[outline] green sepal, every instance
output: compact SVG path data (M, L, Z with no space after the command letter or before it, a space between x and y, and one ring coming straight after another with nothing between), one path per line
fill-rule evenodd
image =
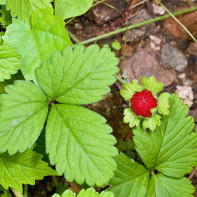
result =
M77 197L75 196L80 197L114 197L114 194L112 192L108 191L103 191L99 194L100 193L96 192L94 188L90 188L86 190L84 189L82 189L78 194L77 196L75 193L68 189L69 190L65 190L65 191L61 196L62 197ZM59 194L55 194L51 197L60 197L60 196Z
M135 126L138 126L140 124L140 120L130 108L126 108L124 111L124 115L125 115L123 119L124 124L125 123L129 123L129 127L131 128Z
M158 82L157 84L156 78L153 76L152 76L148 78L145 76L142 78L142 85L143 85L145 89L150 90L152 93L157 94L163 89L163 84L162 82Z
M169 106L170 108L169 102L170 94L166 92L162 93L159 97L157 101L158 103L158 111L160 114L167 115L169 114Z
M145 130L148 128L152 131L154 131L156 128L156 126L160 126L160 122L161 116L157 114L156 114L152 116L151 117L144 120L143 121L142 125Z
M124 90L122 90L120 91L120 95L126 100L130 100L131 98L135 93L136 92L140 92L144 89L143 88L140 84L139 86L138 80L134 79L131 85L131 83L125 83L123 86Z

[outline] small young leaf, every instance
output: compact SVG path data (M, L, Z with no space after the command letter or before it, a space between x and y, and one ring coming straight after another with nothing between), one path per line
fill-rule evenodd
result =
M62 195L61 197L77 197L75 196L80 197L114 197L113 193L108 191L104 191L99 194L100 193L96 192L94 188L90 188L86 190L84 189L83 189L77 194L79 195L77 195L70 190L66 190ZM60 197L60 195L56 194L55 194L51 197Z
M40 10L36 12L32 15L31 26L18 19L13 19L13 24L9 25L7 29L6 33L4 37L5 42L9 43L12 47L16 48L17 52L21 57L22 62L21 69L26 80L32 80L36 81L35 76L35 69L40 67L41 63L50 58L53 53L57 50L61 51L67 46L72 44L66 31L64 25L64 21L60 18L56 16L53 16L53 9L43 9L45 10Z
M184 178L179 179L175 179L168 177L165 176L161 174L156 174L151 177L147 194L146 193L146 197L155 197L166 196L187 197L193 197L193 195L192 195L195 191L195 189L190 180L184 177Z
M170 102L169 115L162 117L161 125L153 132L147 131L146 132L138 127L133 129L134 136L134 140L135 148L141 157L145 165L149 169L156 169L166 175L172 177L176 178L180 178L186 174L190 173L197 164L197 133L191 133L194 128L194 121L193 117L187 117L189 109L187 105L184 105L182 99L179 98L177 94L173 94L169 100Z
M149 172L144 166L130 159L122 153L120 153L120 155L116 157L117 167L114 177L110 180L111 186L109 190L113 192L115 196L120 197L138 197L145 196L148 186L150 173Z
M106 123L105 125L106 120L100 115L85 108L79 106L73 105L60 104L56 104L52 106L47 122L46 131L46 145L47 153L49 153L49 158L52 165L56 164L56 169L59 174L64 173L66 179L70 182L74 180L78 183L83 184L85 180L87 184L91 186L95 185L99 186L103 186L108 183L109 179L113 176L113 172L116 168L116 164L113 157L117 155L117 149L113 146L116 142L115 138L111 134L111 129Z
M14 49L8 45L4 43L3 45L0 45L0 81L4 81L5 79L9 79L11 78L11 74L14 74L18 71L20 62L20 56L16 53L15 49Z
M20 192L22 192L22 184L29 184L33 185L35 184L35 180L41 180L45 176L53 175L57 175L56 171L50 168L47 163L46 163L41 160L42 156L42 155L35 152L30 149L29 149L22 153L16 153L15 155L11 156L7 153L2 154L0 157L0 183L6 190L9 186L15 189Z
M35 85L31 82L21 81L15 81L14 85L10 85L5 88L7 94L0 95L0 152L5 152L7 149L10 154L15 154L18 150L21 152L25 151L28 147L30 148L34 143L40 134L45 122L47 116L48 110L48 104L47 99L45 95L39 87Z
M156 78L153 76L152 76L148 78L144 76L142 79L142 85L143 85L145 89L149 90L153 93L156 94L160 92L163 88L163 84L162 82L158 82L157 84Z
M52 0L6 0L6 6L7 10L11 10L11 13L13 17L16 17L21 20L29 24L30 24L31 18L30 18L34 12L35 12L40 9L48 8L52 8L52 4L50 2L54 1Z
M79 16L83 14L89 10L93 3L93 0L79 0L81 1L75 0L55 0L55 14L60 17L64 19L64 20L69 18Z
M37 78L38 82L41 87L50 98L57 101L61 103L77 104L79 105L93 103L98 101L102 99L103 95L107 94L111 90L108 86L113 84L116 79L113 75L119 70L116 66L118 63L118 58L116 58L114 52L111 52L110 48L104 48L100 50L98 45L92 45L84 51L84 45L77 45L73 51L72 47L68 47L64 50L62 54L60 52L56 52L53 56L51 61L47 61L43 63L42 67L37 70Z

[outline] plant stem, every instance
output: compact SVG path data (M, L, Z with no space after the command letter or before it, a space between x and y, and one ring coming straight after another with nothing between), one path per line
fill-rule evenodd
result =
M26 183L24 186L24 197L28 197L28 185Z
M67 29L68 34L72 40L76 43L80 43L80 42L74 34L73 34L68 30Z
M58 186L58 182L56 177L54 176L52 176L52 179L56 187Z
M186 31L195 42L197 42L196 38L195 38L189 30L176 18L160 1L157 2L169 13L167 14L170 14L173 19Z
M97 41L101 39L103 39L116 34L126 31L128 28L128 30L138 27L140 27L147 24L161 20L171 17L171 15L170 14L166 14L166 15L154 18L155 19L152 19L145 21L126 27L110 32L103 35L99 36L86 40L80 43L86 44ZM193 7L195 8L192 8L176 12L172 13L170 13L174 16L175 16L188 13L194 11L196 11L197 9L197 7Z
M24 197L23 194L22 194L18 191L13 188L11 188L12 191L16 197Z
M115 75L115 76L119 82L120 81L122 84L126 83L126 80L123 79L116 74Z

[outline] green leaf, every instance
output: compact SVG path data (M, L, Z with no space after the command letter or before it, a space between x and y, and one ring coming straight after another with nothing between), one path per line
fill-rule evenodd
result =
M9 190L4 189L0 184L0 197L12 197L12 195L9 191ZM3 192L3 193L2 194L2 192Z
M193 197L193 195L192 195L195 191L195 189L190 180L184 177L184 178L179 179L175 179L167 177L161 174L157 174L152 176L150 181L148 191L146 197L161 197L159 196L166 197L178 196L181 197Z
M114 177L112 178L110 182L111 186L110 189L114 194L114 196L121 197L138 197L145 196L148 186L150 173L149 172L144 166L130 159L122 153L120 153L120 155L116 157L117 167Z
M47 153L49 153L49 158L52 165L56 164L56 169L59 175L60 174L64 173L66 179L70 182L74 180L78 183L83 184L85 180L87 184L91 186L95 185L99 186L103 186L108 183L109 179L113 176L113 172L116 168L116 164L113 157L117 155L117 149L113 146L116 142L115 138L110 134L112 130L106 123L105 125L106 120L100 115L85 108L79 106L73 105L60 104L56 104L52 106L48 119L46 129L46 145Z
M46 8L52 8L52 4L50 2L54 1L52 0L6 0L6 6L7 10L11 10L11 13L13 17L16 17L21 20L29 24L30 24L32 14L36 12L38 10Z
M8 12L6 8L4 5L2 5L0 11L1 16L0 17L0 22L3 28L6 28L8 25L12 23L12 17L9 10Z
M148 169L156 169L166 175L172 177L176 178L180 178L186 174L190 173L197 164L197 133L191 133L194 128L194 121L193 117L187 117L189 109L187 105L184 105L182 99L179 98L177 94L173 94L170 98L170 102L169 115L162 117L161 125L153 132L148 131L146 132L138 127L134 129L133 128L135 149L139 154L143 161L145 165Z
M0 5L5 5L6 4L6 0L0 0Z
M91 7L93 3L93 0L79 0L81 1L75 0L55 0L55 14L60 17L64 19L64 20L69 18L79 16L83 14L88 11Z
M158 99L158 111L160 114L167 115L169 114L169 108L168 110L169 106L169 102L170 94L166 92L165 92L161 94L160 95Z
M11 74L15 74L18 70L20 62L20 56L16 53L15 49L14 49L8 45L4 43L3 45L0 45L0 81L4 81L5 79L9 79L11 78Z
M117 41L112 43L112 48L116 50L120 50L121 49L121 45L120 42Z
M84 45L77 45L73 51L72 47L67 47L62 53L58 52L55 53L52 58L51 61L47 61L43 63L42 67L37 70L37 79L40 86L51 99L61 103L78 104L87 104L96 102L102 99L103 95L107 94L111 90L108 86L113 84L116 79L113 75L119 70L116 66L118 63L118 58L116 58L114 52L111 52L110 48L104 48L100 50L98 45L92 45L84 51Z
M42 155L35 152L30 149L29 149L22 153L16 153L15 155L11 156L7 153L5 153L1 155L0 164L0 184L7 190L9 186L15 189L20 192L22 192L22 184L28 184L33 185L35 184L35 180L39 180L43 179L44 176L55 175L57 175L56 174L55 170L51 169L46 162L41 161Z
M114 197L113 193L108 191L104 191L99 194L100 193L96 192L94 188L90 188L86 190L84 189L83 189L77 194L79 195L77 195L70 190L66 190L62 195L61 197L77 197L75 196L80 197ZM60 197L60 195L56 194L55 194L51 197Z
M142 84L144 87L144 88L149 90L153 93L156 94L160 92L163 88L163 84L162 82L158 82L158 84L154 76L152 76L148 78L144 76L142 79Z
M120 95L126 100L130 100L131 98L135 93L136 92L140 92L144 89L143 88L140 84L139 86L138 80L134 79L132 83L131 85L131 83L127 83L123 84L123 89L125 89L120 91Z
M12 75L11 79L7 80L5 80L2 82L0 82L0 94L2 94L7 93L5 91L5 87L8 85L13 84L15 80L24 80L24 78L21 72L20 73L20 69L16 74Z
M72 44L65 29L64 25L65 25L63 20L56 16L53 16L53 9L43 9L45 10L40 10L33 14L31 22L31 26L17 19L13 19L13 24L9 25L7 29L6 33L4 37L5 42L9 43L13 47L17 49L17 53L21 55L22 64L21 69L26 80L32 80L36 81L35 76L35 69L41 66L41 63L50 58L53 53L57 50L61 51L67 46Z
M18 151L22 152L29 148L33 145L40 134L45 122L47 116L48 110L48 104L47 99L45 95L39 87L35 85L31 82L21 81L15 81L14 85L10 85L5 88L7 94L0 95L0 152L4 152L8 149L9 154L13 154Z
M135 126L138 126L140 124L140 120L130 108L126 108L124 111L124 115L123 122L125 123L129 123L129 127L132 128Z
M142 125L145 131L148 127L151 131L154 131L156 128L156 126L159 126L161 121L160 122L161 116L157 114L155 114L151 116L151 117L144 120L143 119Z

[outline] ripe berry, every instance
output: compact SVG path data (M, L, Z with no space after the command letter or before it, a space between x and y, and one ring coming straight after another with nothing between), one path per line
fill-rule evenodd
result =
M138 116L140 115L144 117L150 117L152 115L150 110L153 108L157 107L157 101L153 96L150 90L144 90L140 92L136 92L131 99L131 108L134 113Z

